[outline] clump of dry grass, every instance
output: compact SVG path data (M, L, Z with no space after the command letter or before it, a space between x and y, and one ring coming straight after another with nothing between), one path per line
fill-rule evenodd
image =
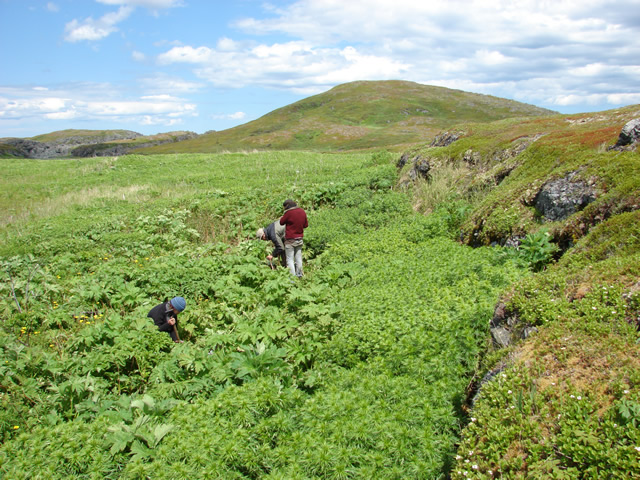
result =
M445 202L463 199L467 199L469 193L467 188L473 177L473 173L469 167L462 162L457 163L447 163L437 166L430 171L430 178L427 180L420 180L414 185L413 198L413 207L415 211L427 214L433 212L438 205Z
M56 215L61 213L73 206L86 206L97 200L112 200L119 199L134 203L142 203L148 201L151 197L147 186L137 185L124 186L126 187L98 186L85 188L68 192L56 197L51 197L26 201L5 211L0 216L0 226L4 226L32 218L42 218Z

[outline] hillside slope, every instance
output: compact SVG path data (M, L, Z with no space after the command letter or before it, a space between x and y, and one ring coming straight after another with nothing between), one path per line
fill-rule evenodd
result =
M386 148L397 150L430 139L439 131L460 122L489 122L505 118L542 116L554 113L548 110L506 99L404 81L358 81L338 86L324 93L307 98L271 112L256 120L228 130L208 133L188 141L141 150L144 153L168 153L213 152L251 150L302 150L329 151Z
M640 435L636 426L640 423L640 281L640 156L637 141L627 146L615 146L624 126L639 124L640 104L624 108L603 112L459 126L441 134L436 141L405 153L401 160L402 188L411 189L416 209L428 212L443 203L468 205L469 214L460 231L460 241L472 245L511 245L505 254L532 267L537 273L511 286L498 302L490 326L494 345L476 374L476 384L468 393L473 405L451 478L640 478Z
M127 130L63 130L28 138L0 138L0 157L45 158L68 157L115 156L131 153L197 153L258 150L297 150L330 151L363 150L384 148L399 151L430 139L441 130L462 122L489 122L505 118L546 116L555 112L511 100L403 81L359 81L338 86L327 92L307 98L269 113L256 120L227 130L199 135L192 132L178 131L146 136Z

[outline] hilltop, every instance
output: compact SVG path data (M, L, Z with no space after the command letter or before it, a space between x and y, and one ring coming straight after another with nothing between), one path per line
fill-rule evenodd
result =
M148 136L125 130L63 130L26 139L10 138L0 139L0 156L31 158L110 156L132 153L197 153L258 150L282 150L333 151L367 150L383 148L394 151L400 151L430 140L439 132L456 124L467 122L490 122L507 118L546 116L555 112L512 100L404 81L358 81L337 86L327 92L304 99L269 113L258 119L230 129L198 135L192 132L172 132Z
M337 151L384 148L399 151L411 145L429 140L441 130L462 122L489 122L506 118L550 115L556 112L507 99L404 81L358 81L337 86L327 92L310 97L273 111L256 120L224 131L207 133L188 141L145 149L142 153L168 153L213 152L252 150L292 150Z

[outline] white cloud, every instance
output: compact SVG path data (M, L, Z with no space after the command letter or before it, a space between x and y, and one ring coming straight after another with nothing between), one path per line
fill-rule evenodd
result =
M89 17L81 21L75 19L67 23L65 27L65 40L72 42L83 41L81 40L94 41L99 40L108 36L118 30L116 25L128 18L133 12L136 7L144 7L154 11L175 7L184 5L181 0L95 0L100 3L115 6L119 5L121 7L115 12L111 12L106 14L97 20ZM47 4L55 6L53 3Z
M72 119L77 117L77 112L75 108L71 108L68 110L45 114L44 117L51 120L67 120Z
M241 120L245 118L246 118L246 113L244 112L239 111L234 113L228 114L219 114L211 115L210 118L215 119L224 119Z
M121 98L115 90L108 85L87 84L70 85L66 88L51 88L47 90L23 89L0 87L0 118L17 120L32 119L65 120L69 119L129 122L142 124L152 117L154 124L170 125L181 122L185 118L197 116L197 105L176 96L165 94L143 96L136 98ZM98 102L95 98L102 98Z
M625 94L588 94L586 93L582 95L561 95L551 99L550 102L560 106L568 106L580 104L596 105L606 103L604 104L619 105L629 105L637 103L640 103L640 91L639 93Z
M155 74L155 75L144 78L140 80L140 83L144 89L155 94L160 94L164 92L183 93L188 93L195 92L201 89L205 86L203 83L190 82L183 79L162 74Z
M167 52L158 56L158 61L161 65L180 62L185 63L205 63L210 59L214 51L207 47L199 47L195 48L190 46L180 46L173 48Z
M108 5L120 5L136 7L143 7L151 9L163 9L175 7L182 6L183 4L182 0L96 0L100 3Z
M149 126L157 125L161 125L167 127L178 125L185 122L181 119L170 119L162 118L155 116L147 116L143 116L139 124Z
M58 12L59 10L59 9L58 5L52 2L48 2L46 6L47 10L53 12Z
M195 111L196 106L192 104L183 104L172 99L152 98L143 98L141 100L113 101L93 101L82 103L84 109L88 114L96 116L114 116L118 117L135 115L154 114L158 114L171 115L177 113L181 114Z
M462 83L473 86L476 92L503 96L508 92L511 98L526 98L530 103L550 102L559 106L574 102L611 102L615 99L632 98L640 91L640 37L637 33L640 14L640 0L563 0L497 0L486 2L475 0L432 0L427 3L408 0L300 0L283 7L271 7L268 16L242 19L233 24L249 35L284 34L295 39L288 45L305 44L308 58L301 61L301 52L287 54L298 61L293 81L280 84L298 90L308 90L323 83L334 84L352 79L373 79L400 78L455 88ZM240 68L236 81L217 59L223 55L219 46L209 54L211 64L198 69L197 74L214 82L214 66L222 69L221 75L227 85L257 83L270 86L276 75L260 77ZM254 67L273 64L273 44L254 48L254 52L266 51L271 54L263 57L236 50L226 58L234 65L242 57ZM353 57L347 53L350 47L356 51ZM324 76L318 75L317 70L323 70ZM546 85L546 90L535 85ZM283 77L289 74L285 67Z
M127 6L123 6L116 12L108 13L96 21L91 16L80 22L75 19L65 25L66 32L65 39L70 42L75 42L85 40L92 41L99 40L118 30L116 25L130 16L134 9Z
M144 53L137 51L133 51L132 53L132 57L135 61L140 62L144 62L146 59L146 57Z
M488 65L501 65L509 62L509 58L498 51L490 51L486 49L482 49L475 53L475 57L478 61Z
M157 57L159 64L185 63L194 64L194 71L198 77L220 87L236 88L248 85L259 85L287 89L298 92L318 92L338 83L371 78L398 78L410 66L381 55L363 54L354 47L338 48L316 48L306 42L294 42L248 46L244 44L222 41L223 49L214 49L203 46L199 47L183 46L173 48Z
M607 95L607 103L615 105L615 104L624 105L636 104L640 104L640 92L636 93L631 93L627 94L623 93L617 94L611 94Z

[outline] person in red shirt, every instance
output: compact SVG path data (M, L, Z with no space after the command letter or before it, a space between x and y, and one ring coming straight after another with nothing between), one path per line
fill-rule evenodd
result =
M303 233L308 226L308 219L305 211L296 204L293 200L287 199L283 204L285 212L279 221L280 225L285 225L285 244L284 242L286 262L291 274L299 277L303 276L302 259Z

